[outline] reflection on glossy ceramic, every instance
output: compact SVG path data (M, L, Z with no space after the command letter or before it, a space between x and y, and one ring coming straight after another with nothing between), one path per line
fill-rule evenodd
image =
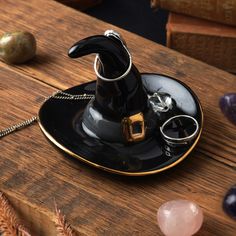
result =
M156 126L156 128L151 136L140 142L127 144L103 141L91 135L87 135L82 127L82 118L87 105L89 101L84 100L80 101L50 99L44 103L39 112L40 126L47 137L57 146L64 151L75 157L96 167L115 173L127 175L145 175L159 172L169 168L177 164L187 156L196 144L200 136L202 127L203 117L202 111L198 99L190 89L182 83L174 79L162 75L150 74L141 74L144 88L149 96L158 91L164 94L169 94L175 103L171 108L169 112L165 112L156 115L156 120L152 121ZM198 121L200 129L199 133L190 144L176 148L170 147L163 141L160 134L159 127L168 119L172 116L181 114L190 115ZM95 94L96 81L84 84L66 90L66 92L73 94ZM101 117L101 122L99 125L104 125L104 131L109 137L109 127L106 127L105 118ZM120 132L120 128L117 126L117 132ZM88 105L87 109L90 109Z

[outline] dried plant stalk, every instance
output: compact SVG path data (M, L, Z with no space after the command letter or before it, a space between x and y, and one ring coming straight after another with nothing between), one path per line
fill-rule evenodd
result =
M65 217L58 208L55 202L55 211L56 215L55 224L58 234L56 235L61 236L76 236L76 235L69 223L66 221Z
M30 234L25 227L21 224L20 223L14 210L7 199L1 191L0 194L0 232L2 236L31 236Z

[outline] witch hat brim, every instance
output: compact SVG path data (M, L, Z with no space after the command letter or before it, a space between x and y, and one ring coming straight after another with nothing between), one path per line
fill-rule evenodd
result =
M144 88L148 94L152 94L156 91L159 91L170 94L175 101L178 108L179 113L192 116L196 119L199 125L199 130L198 134L190 144L182 147L170 149L166 149L166 143L162 140L158 126L152 137L140 142L129 145L118 143L110 143L88 136L83 130L77 121L82 118L83 113L89 101L87 100L59 100L51 98L44 103L40 109L39 114L39 123L41 129L48 139L60 149L66 153L80 160L100 169L114 173L123 175L136 176L148 175L164 171L176 165L188 156L197 143L201 134L203 122L203 113L198 99L191 89L181 82L172 78L166 76L154 74L142 74L142 80ZM72 94L95 94L96 81L92 81L66 90L65 92Z

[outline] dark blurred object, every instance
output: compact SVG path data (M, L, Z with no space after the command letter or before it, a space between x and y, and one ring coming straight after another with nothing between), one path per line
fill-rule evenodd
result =
M83 11L91 7L93 7L101 3L103 1L101 0L55 0L63 4L74 8Z
M226 195L223 201L223 208L226 214L227 214L232 218L236 220L236 184L230 189L229 190Z
M236 125L236 93L228 93L221 97L219 103L221 110L223 113L228 119L230 121L235 125Z
M172 49L199 60L232 73L236 73L235 48L236 50L236 28L234 27L209 21L192 17L174 13L170 13L168 22L167 27L167 46Z
M154 10L150 8L150 2L146 0L110 0L104 0L102 4L90 9L86 10L86 13L90 15L132 32L154 41L165 45L166 39L166 32L165 27L167 20L168 15L167 11L163 10L154 11Z

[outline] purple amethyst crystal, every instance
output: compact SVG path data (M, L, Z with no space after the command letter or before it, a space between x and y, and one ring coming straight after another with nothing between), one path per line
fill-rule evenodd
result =
M236 93L227 93L229 94L225 94L222 98L221 96L219 104L221 109L224 114L228 119L230 121L235 125L236 125Z
M229 190L225 196L224 200L223 201L223 208L226 213L231 217L236 220L236 185L233 186L233 187L229 189Z

